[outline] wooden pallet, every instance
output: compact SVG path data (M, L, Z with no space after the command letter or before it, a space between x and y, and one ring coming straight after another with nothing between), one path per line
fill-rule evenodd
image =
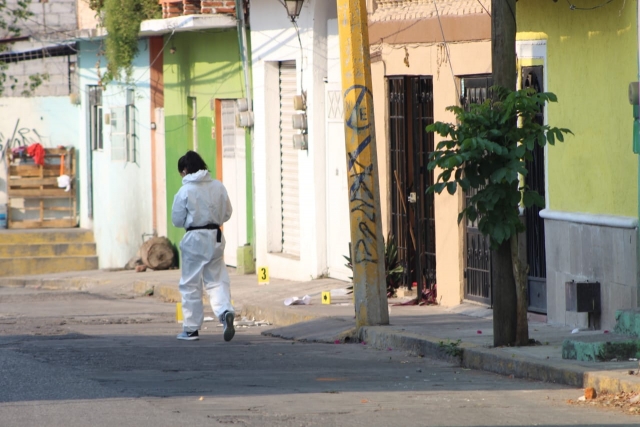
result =
M9 229L44 228L69 228L78 226L76 213L77 205L75 186L76 170L75 148L64 149L56 148L54 149L45 149L45 166L36 165L31 158L13 158L11 154L7 149L8 178L7 183L8 206L7 213L7 224ZM57 177L63 174L68 175L71 179L71 190L67 193L64 188L58 188ZM27 218L19 219L15 217L13 210L22 211ZM22 199L25 206L17 207L11 203ZM35 215L31 214L35 210Z

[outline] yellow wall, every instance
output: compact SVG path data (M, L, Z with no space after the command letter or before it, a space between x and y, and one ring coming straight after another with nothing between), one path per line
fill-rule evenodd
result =
M559 102L548 106L549 125L570 128L576 135L548 150L548 207L554 210L637 217L638 200L637 159L632 150L632 109L627 100L628 83L637 80L637 27L636 6L635 2L614 2L592 11L570 10L566 2L557 2L533 0L520 0L517 4L517 15L519 39L539 38L540 32L547 36L547 86L545 90L556 93ZM583 0L579 7L589 7L601 4L601 0Z
M382 44L382 61L376 62L372 65L372 74L375 111L375 122L378 156L380 167L380 189L383 220L386 229L389 223L390 186L390 174L394 172L388 170L389 149L388 132L388 101L385 76L422 75L433 77L434 102L434 121L454 121L455 117L452 113L445 111L445 107L457 104L457 78L461 76L491 73L491 60L490 41L478 42L449 44L449 50L452 60L449 65L446 52L441 44L423 45L415 45L408 47L408 67L405 62L406 53L403 46ZM445 307L459 304L463 299L464 237L464 227L457 224L458 213L462 208L462 194L451 196L446 191L435 197L436 231L436 272L438 299ZM436 134L436 145L440 139ZM452 76L451 67L456 78Z

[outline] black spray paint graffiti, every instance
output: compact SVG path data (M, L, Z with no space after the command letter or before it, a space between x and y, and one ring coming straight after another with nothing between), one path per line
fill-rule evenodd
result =
M7 151L17 147L26 146L35 143L42 143L42 137L35 128L30 129L25 127L23 128L18 128L20 119L17 119L12 133L7 138L0 130L0 151L1 157L0 161L4 160Z
M353 250L354 262L363 262L378 263L377 253L375 249L377 245L375 199L372 191L374 175L372 156L363 156L368 159L364 164L361 155L365 149L369 147L372 140L370 114L366 107L372 105L373 98L369 89L360 85L355 85L344 92L344 99L348 99L348 95L355 91L356 103L347 101L345 110L350 112L346 117L345 123L349 140L358 142L355 150L348 153L348 169L351 181L350 192L350 209L352 213L359 212L363 215L357 224L358 234Z

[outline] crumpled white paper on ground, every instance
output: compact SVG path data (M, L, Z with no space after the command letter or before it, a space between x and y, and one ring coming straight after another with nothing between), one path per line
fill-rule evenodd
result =
M311 297L308 295L303 296L305 297L300 298L293 296L295 297L288 298L284 300L284 304L285 306L296 305L309 305L311 301Z

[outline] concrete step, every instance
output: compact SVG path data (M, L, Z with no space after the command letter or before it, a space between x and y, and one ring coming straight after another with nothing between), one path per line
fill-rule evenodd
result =
M590 362L600 362L609 361L616 359L619 361L626 361L632 358L640 359L640 338L633 336L608 333L593 334L569 338L564 340L562 346L562 358L567 359Z
M89 230L74 228L68 229L55 229L45 230L41 229L27 230L4 230L0 231L0 244L7 245L41 244L48 243L94 243L93 231Z
M0 259L0 277L6 277L24 275L30 275L56 273L72 271L94 270L98 269L98 256L53 256L51 257L34 257L6 258Z
M34 244L14 245L0 244L0 259L5 258L40 257L75 256L96 256L96 245L93 243L52 243L50 244Z
M618 310L616 313L616 325L614 329L617 334L628 335L640 337L640 307L635 309L623 310Z

